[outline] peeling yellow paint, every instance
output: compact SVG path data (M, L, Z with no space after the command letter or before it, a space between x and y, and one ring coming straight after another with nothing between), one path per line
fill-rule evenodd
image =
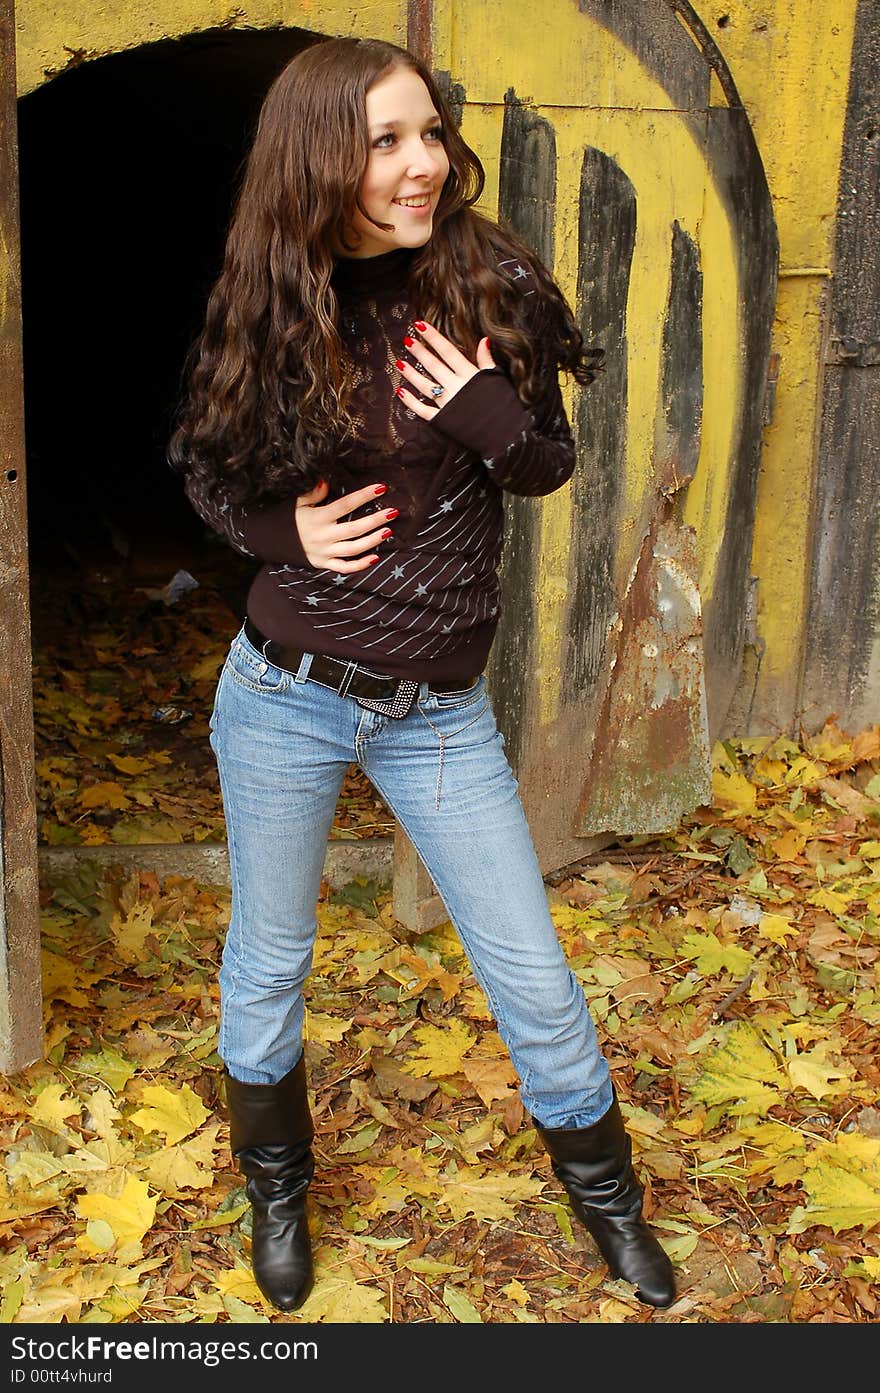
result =
M822 300L824 281L796 278L779 281L773 347L781 356L774 419L762 457L753 548L753 568L759 579L757 594L757 631L766 644L761 673L763 681L786 690L797 678L806 620L810 562L814 443L819 411L824 312Z
M270 29L276 27L302 28L329 35L352 34L385 38L400 44L406 44L407 22L407 0L321 0L248 0L238 5L226 0L153 0L147 5L130 0L57 0L50 7L38 0L19 0L16 6L18 91L23 96L76 61L88 60L144 45L213 29Z
M758 490L751 571L758 577L758 631L766 646L756 690L754 720L767 728L788 722L795 707L807 616L814 460L821 407L821 325L827 277L822 268L832 267L840 162L857 0L825 0L818 12L794 0L720 0L699 9L712 28L722 13L730 18L726 28L714 31L750 118L769 182L780 241L780 264L791 273L780 279L773 347L782 354L773 422L766 432Z

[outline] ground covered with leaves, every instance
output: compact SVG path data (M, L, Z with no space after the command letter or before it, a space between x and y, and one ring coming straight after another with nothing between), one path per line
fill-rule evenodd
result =
M37 805L39 845L144 845L224 841L225 833L218 775L208 740L208 723L216 682L231 639L237 628L252 567L227 547L205 547L192 558L184 556L197 573L168 564L164 571L106 558L100 566L41 573L32 597ZM368 783L353 766L342 788L330 837L346 841L392 834L394 819Z
M451 926L415 937L394 921L389 888L361 880L322 896L314 971L309 983L306 1052L315 1119L317 1169L309 1200L318 1281L302 1310L283 1316L264 1303L249 1272L250 1210L229 1153L218 1045L217 965L229 911L228 890L184 878L100 871L84 862L74 878L43 884L46 1057L0 1086L4 1170L0 1192L0 1322L329 1322L749 1323L876 1322L880 1303L880 726L851 737L831 723L811 738L731 742L715 750L714 799L666 837L623 845L547 889L558 931L590 1004L615 1077L652 1223L675 1262L681 1296L667 1312L647 1308L609 1274L571 1213L518 1099L513 1072Z

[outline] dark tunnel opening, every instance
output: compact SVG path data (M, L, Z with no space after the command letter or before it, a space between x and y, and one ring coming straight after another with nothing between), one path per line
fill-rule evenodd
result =
M28 524L32 590L45 571L100 566L105 559L155 569L162 554L180 561L208 540L165 456L187 350L199 330L208 294L221 265L227 227L247 147L265 91L287 59L320 36L295 29L241 32L215 31L155 44L80 65L19 100L19 131L26 452L28 471Z
M38 840L41 847L225 841L225 827L208 720L216 680L258 565L207 529L191 507L166 455L188 351L200 329L211 288L221 268L227 231L247 152L265 92L291 56L324 37L303 29L211 31L80 64L18 102L30 610ZM358 819L387 830L391 817L373 791L353 774L336 816L343 837Z

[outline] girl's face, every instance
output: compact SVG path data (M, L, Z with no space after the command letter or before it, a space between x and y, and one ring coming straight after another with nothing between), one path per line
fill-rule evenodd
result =
M356 250L346 255L370 257L401 247L417 248L426 244L432 233L434 215L450 165L443 143L441 121L422 78L409 68L397 68L374 84L366 94L366 118L371 154L359 188L362 205L377 222L393 225L388 233L373 225L357 210L350 224L358 238Z

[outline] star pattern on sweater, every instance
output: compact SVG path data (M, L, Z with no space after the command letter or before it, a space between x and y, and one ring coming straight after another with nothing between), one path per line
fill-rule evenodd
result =
M385 468L411 474L412 527L376 558L378 565L366 566L362 555L354 570L313 569L305 560L267 569L279 594L289 601L300 617L301 631L313 635L316 652L324 636L363 662L387 656L399 664L417 664L456 652L482 624L499 616L497 569L503 520L503 496L498 484L513 493L545 492L552 481L553 449L559 446L560 472L566 468L565 415L559 395L542 398L541 428L533 412L530 427L508 444L509 434L488 438L495 454L480 463L480 452L457 443L450 449L432 438L415 437L405 424L408 418L424 434L422 423L392 392L388 381L397 379L389 364L398 353L403 325L414 338L413 307L402 289L376 296L351 288L342 296L341 324L346 350L352 360L354 432L340 459L345 484L360 486L358 475L383 478ZM205 520L224 532L238 551L252 556L244 543L249 511L232 500L193 489L190 497ZM512 256L496 264L522 301L534 294L535 274L528 258ZM381 514L389 499L367 505L358 515ZM443 475L432 488L434 464ZM535 435L534 465L529 447ZM424 444L426 454L411 448ZM542 436L551 437L548 450Z

